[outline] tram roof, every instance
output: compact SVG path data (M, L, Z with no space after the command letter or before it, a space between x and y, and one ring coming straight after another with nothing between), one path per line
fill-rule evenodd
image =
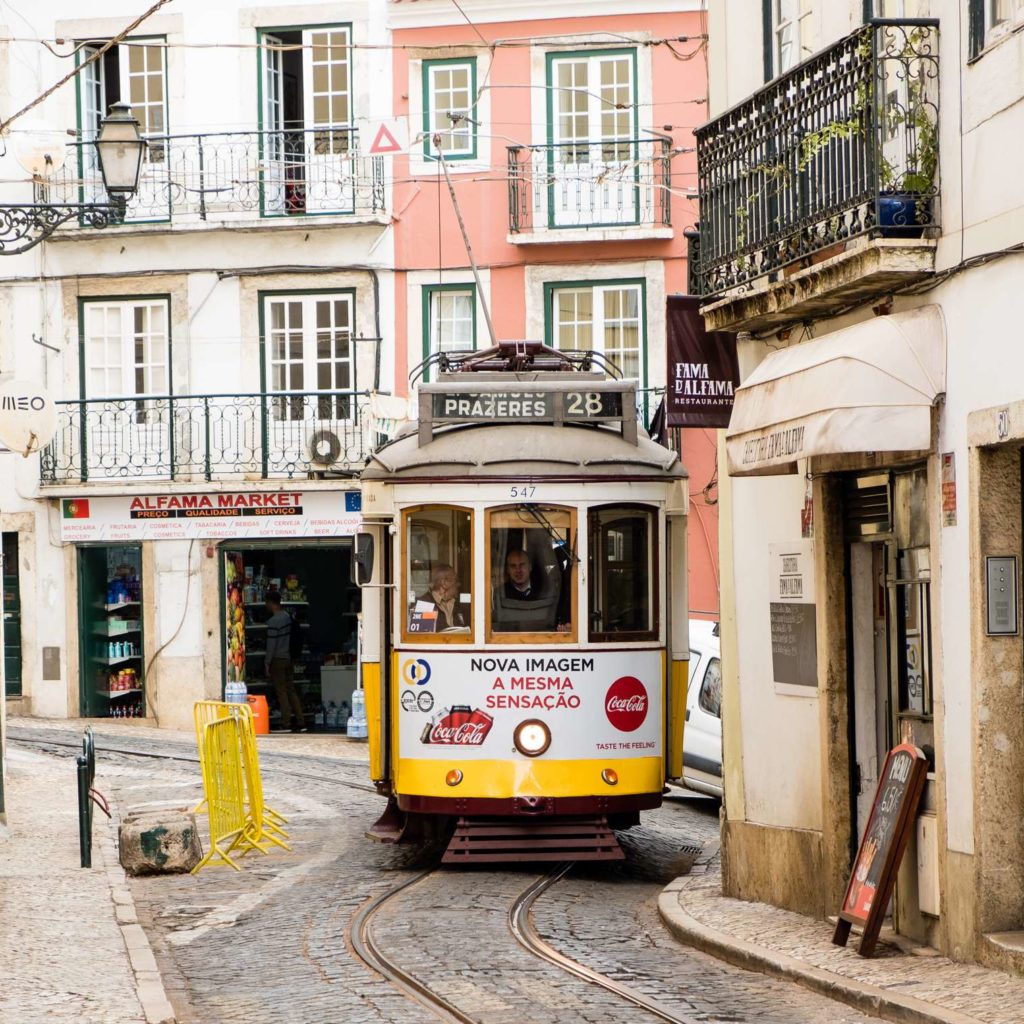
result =
M362 473L363 479L463 477L505 477L512 475L603 478L662 477L669 480L688 476L677 454L648 438L641 428L635 444L625 440L614 426L587 424L503 424L462 424L437 427L430 442L420 445L415 424L373 453Z

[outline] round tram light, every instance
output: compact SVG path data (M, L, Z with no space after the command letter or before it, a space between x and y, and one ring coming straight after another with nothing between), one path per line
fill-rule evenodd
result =
M601 771L601 779L607 784L613 786L618 783L618 776L616 771L611 768L607 768Z
M513 738L516 749L525 756L534 757L541 755L549 748L551 741L551 733L545 723L538 719L529 719L520 723L515 729Z
M451 769L446 775L445 781L448 786L453 787L461 783L463 779L463 772L458 769Z

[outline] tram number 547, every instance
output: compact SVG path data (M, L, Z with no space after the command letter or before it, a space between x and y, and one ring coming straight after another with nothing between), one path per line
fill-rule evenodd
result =
M510 488L510 497L514 499L524 499L531 498L535 495L536 489L535 485L515 485Z

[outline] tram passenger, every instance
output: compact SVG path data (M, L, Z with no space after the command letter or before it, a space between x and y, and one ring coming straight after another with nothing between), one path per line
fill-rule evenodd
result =
M495 630L504 632L551 631L566 632L570 630L569 616L565 601L560 593L551 593L549 588L539 584L534 580L533 567L529 554L524 549L511 549L505 555L505 581L497 588L494 596L492 625ZM534 607L523 607L526 602L533 603Z
M459 580L452 566L446 563L438 563L432 567L430 579L430 589L418 599L415 607L421 618L427 618L422 613L426 605L432 605L436 616L433 632L442 632L453 629L467 629L471 621L471 609L469 604L460 600L460 587Z

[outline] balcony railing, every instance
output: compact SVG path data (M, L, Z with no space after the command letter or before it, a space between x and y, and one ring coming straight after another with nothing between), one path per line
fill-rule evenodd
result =
M660 138L579 141L547 145L508 147L508 175L510 232L523 233L549 229L640 226L671 227L670 185L671 179L670 141Z
M256 131L150 137L137 194L128 203L125 223L222 221L257 216L287 218L327 214L363 217L381 214L385 209L383 157L360 157L356 129L309 129L280 131ZM63 168L43 186L37 186L37 200L55 203L82 203L107 201L92 142L71 143Z
M864 234L917 238L938 224L938 21L930 19L873 20L828 49L812 57L696 132L700 185L700 276L703 295L719 294Z
M321 471L355 471L379 441L378 423L370 417L369 392L335 391L243 394L179 395L93 399L58 402L58 427L54 439L41 453L41 480L43 484L123 482L151 479L200 481L304 476Z

